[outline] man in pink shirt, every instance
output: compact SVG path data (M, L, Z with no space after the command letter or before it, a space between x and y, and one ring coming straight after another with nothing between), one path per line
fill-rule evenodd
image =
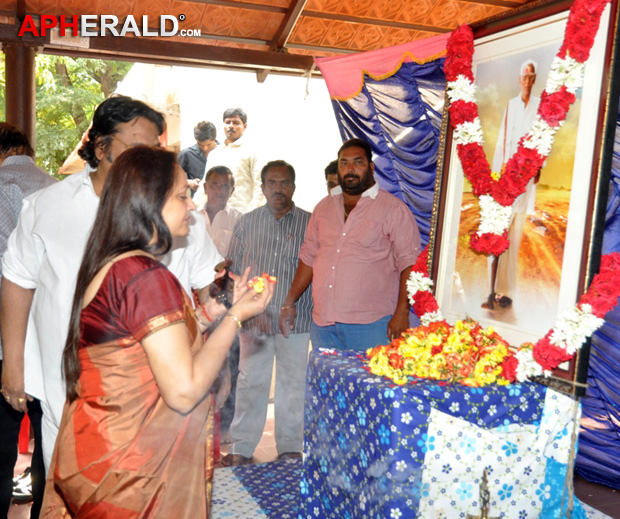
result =
M305 240L299 252L299 262L295 277L281 309L279 322L282 333L287 336L295 322L295 302L312 281L313 306L311 340L314 347L363 350L396 338L409 326L409 306L406 283L410 270L421 250L419 231L413 215L404 203L377 186L373 177L374 167L370 145L365 140L351 139L343 144L338 153L338 173L339 185L315 207L307 228Z

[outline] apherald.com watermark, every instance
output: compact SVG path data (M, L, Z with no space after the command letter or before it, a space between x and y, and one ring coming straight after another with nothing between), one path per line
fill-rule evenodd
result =
M179 29L179 21L185 21L185 15L181 13L178 17L171 15L160 15L157 30L149 25L147 15L142 16L142 23L140 28L133 15L128 15L122 23L118 17L113 15L75 15L68 17L64 16L40 15L40 29L37 29L32 15L26 15L18 33L19 38L27 33L37 36L45 36L47 31L58 27L61 36L65 36L66 31L70 30L72 36L86 37L91 36L105 36L109 34L113 36L124 36L131 34L138 36L201 36L201 29Z

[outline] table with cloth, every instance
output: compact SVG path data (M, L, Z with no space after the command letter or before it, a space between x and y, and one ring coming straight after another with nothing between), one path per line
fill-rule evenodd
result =
M421 379L399 387L386 378L369 374L359 354L347 351L316 350L310 354L305 408L305 438L299 519L311 518L370 519L455 518L481 514L480 487L483 471L487 469L490 498L489 516L520 519L536 517L559 517L560 509L573 505L573 518L587 518L583 508L570 491L563 492L566 471L574 453L573 430L581 409L571 398L536 383L530 383L474 388Z

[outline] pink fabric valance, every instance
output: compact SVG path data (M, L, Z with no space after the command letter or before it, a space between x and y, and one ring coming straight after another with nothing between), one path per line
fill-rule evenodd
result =
M447 33L425 39L377 50L343 56L320 58L315 58L316 63L325 79L331 98L343 101L355 96L362 90L365 73L378 80L391 76L399 69L403 62L412 62L423 63L437 59L445 55L446 43L450 33Z

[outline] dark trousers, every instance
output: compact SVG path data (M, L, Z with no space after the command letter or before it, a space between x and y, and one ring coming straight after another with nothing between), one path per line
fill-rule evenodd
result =
M239 364L240 348L239 339L237 335L231 347L228 360L229 364L231 379L231 388L230 393L226 401L220 411L220 429L222 433L228 432L234 416L236 396L237 381L239 374Z
M6 519L12 498L14 469L18 453L18 440L20 427L24 414L13 409L4 399L0 397L0 519ZM45 471L42 452L41 427L42 411L39 402L36 398L33 402L28 402L28 413L35 435L34 444L35 446L31 464L31 474L34 500L31 509L31 519L38 519L41 507L45 485ZM2 363L0 359L0 378L2 371Z

